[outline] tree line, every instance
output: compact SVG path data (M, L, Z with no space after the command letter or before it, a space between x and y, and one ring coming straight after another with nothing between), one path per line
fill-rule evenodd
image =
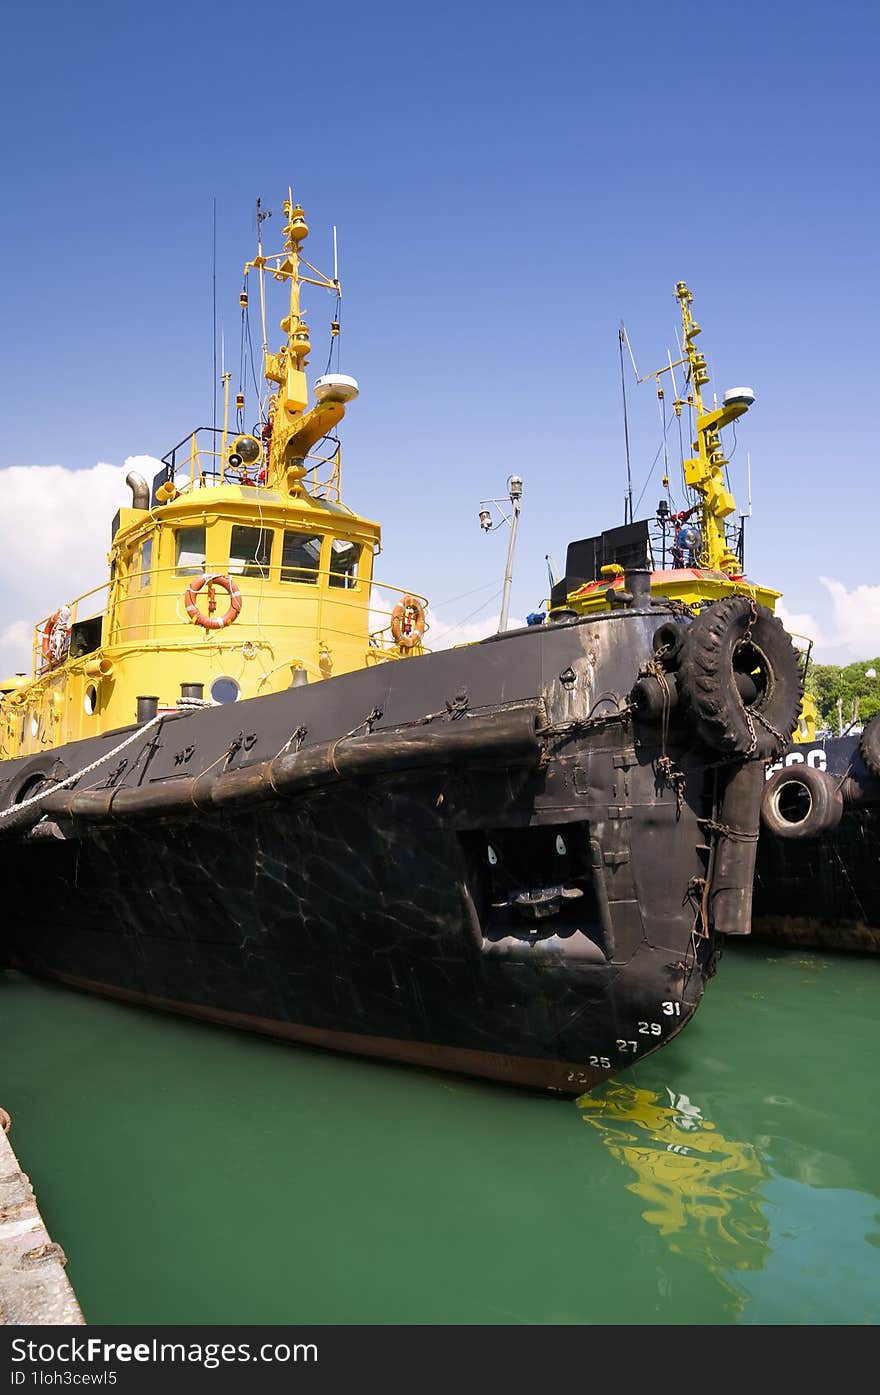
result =
M844 729L855 722L861 724L880 711L880 657L843 666L829 665L810 665L806 687L815 697L819 711L819 725L827 726L835 736L843 725Z

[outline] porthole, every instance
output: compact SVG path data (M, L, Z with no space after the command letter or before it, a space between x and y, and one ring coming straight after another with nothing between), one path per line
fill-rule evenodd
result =
M240 697L240 687L236 680L227 676L216 678L212 683L210 690L211 697L214 702L220 704L235 702Z
M93 715L96 711L98 699L97 688L93 685L88 685L85 691L83 704L86 715Z

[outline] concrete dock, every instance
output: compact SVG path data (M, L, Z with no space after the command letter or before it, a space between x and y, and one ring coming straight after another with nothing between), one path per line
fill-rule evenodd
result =
M85 1320L65 1271L66 1257L60 1246L52 1242L37 1206L36 1199L28 1177L22 1170L8 1139L9 1115L0 1108L0 1325L85 1325Z

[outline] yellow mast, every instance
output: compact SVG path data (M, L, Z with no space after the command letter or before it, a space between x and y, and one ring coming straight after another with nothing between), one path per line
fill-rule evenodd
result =
M685 482L698 493L702 538L701 566L737 576L741 571L740 560L728 545L724 521L736 508L734 497L727 487L724 472L728 462L723 450L720 433L724 427L746 412L755 396L749 389L736 389L726 393L722 407L705 411L701 390L710 380L705 357L695 349L694 342L701 330L689 311L693 296L684 282L678 282L674 291L681 307L683 334L682 348L689 371L690 391L685 399L676 396L673 404L676 415L680 416L684 405L692 405L696 414L696 438L691 444L695 455L683 462Z
M344 415L345 405L342 397L326 396L311 410L307 410L308 390L305 370L311 349L310 333L301 308L300 285L306 282L341 294L338 279L325 277L301 255L301 246L309 232L302 206L293 203L291 191L283 207L286 216L284 250L278 257L268 258L259 250L256 258L245 266L245 276L252 269L259 270L261 279L267 265L276 280L289 282L289 310L279 325L286 335L286 341L275 354L264 350L264 375L270 388L268 415L270 430L266 484L284 494L295 495L303 492L302 482L307 470L305 457L312 446L332 429ZM301 274L301 263L316 274L312 277Z

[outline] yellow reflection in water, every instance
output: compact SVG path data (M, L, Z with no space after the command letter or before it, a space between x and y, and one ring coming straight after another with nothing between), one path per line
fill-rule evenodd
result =
M648 1204L642 1216L666 1238L671 1249L715 1270L761 1269L768 1250L769 1226L763 1214L760 1189L767 1176L753 1145L727 1140L687 1096L667 1089L668 1103L656 1092L615 1081L598 1093L583 1095L576 1101L585 1122L598 1130L611 1154L634 1169L637 1180L627 1186Z

